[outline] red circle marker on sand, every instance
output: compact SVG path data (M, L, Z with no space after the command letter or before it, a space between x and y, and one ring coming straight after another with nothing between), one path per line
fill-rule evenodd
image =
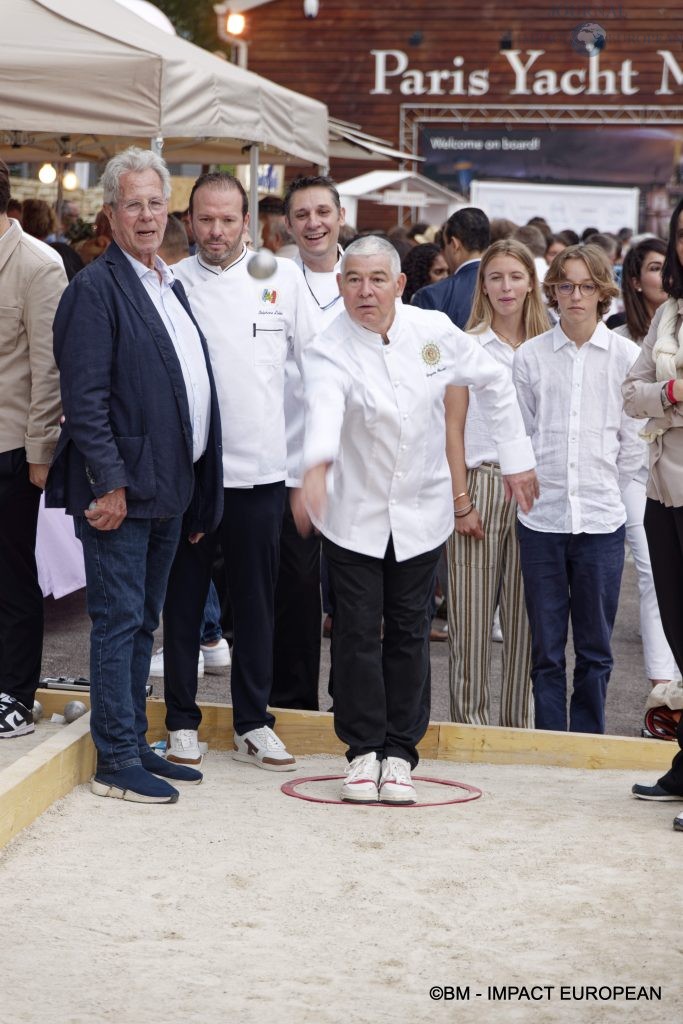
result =
M458 789L466 792L465 796L457 796L452 799L430 803L426 802L412 804L356 803L355 806L389 808L393 807L412 808L441 806L472 801L482 797L481 789L463 783L428 777L421 777L413 776L413 782L424 782ZM281 792L285 795L310 802L348 806L354 806L354 802L318 797L298 792L298 787L310 783L344 780L344 776L327 776L320 776L299 778L281 785Z

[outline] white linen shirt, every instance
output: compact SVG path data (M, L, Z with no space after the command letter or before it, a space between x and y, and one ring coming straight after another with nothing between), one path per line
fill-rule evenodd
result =
M286 480L286 450L284 400L284 368L289 350L300 361L300 349L312 340L315 332L302 274L290 259L276 259L277 269L271 278L254 280L246 271L250 254L245 246L241 255L225 269L203 263L199 255L189 257L174 265L174 272L184 285L194 314L207 340L218 396L222 427L224 487L244 488Z
M538 462L540 497L528 513L518 512L519 519L526 527L540 532L604 534L614 532L627 520L621 492L642 471L643 449L636 421L625 414L620 387L639 353L638 346L599 323L591 338L578 348L565 334L558 322L554 328L526 342L514 354L513 377L520 404Z
M305 421L305 404L303 384L300 371L293 353L290 349L285 366L285 414L287 453L287 486L298 488L301 484ZM337 281L337 275L340 271L341 263L341 255L332 271L320 273L305 269L299 253L293 260L302 272L309 295L311 314L317 332L324 330L339 314L344 308Z
M391 534L398 562L438 547L451 534L454 522L451 478L446 457L444 398L446 385L473 386L490 418L503 473L509 474L533 468L535 461L510 380L476 342L456 327L445 314L400 304L388 333L389 344L383 344L382 336L357 325L344 310L302 355L306 400L305 469L321 463L333 463L331 491L324 520L314 522L326 537L345 548L382 559Z
M172 341L181 369L186 390L193 436L193 462L197 462L206 449L209 434L211 399L210 383L204 354L197 328L173 290L174 275L170 268L156 255L155 260L155 269L150 268L123 250L125 255L153 303ZM157 271L162 275L160 280Z
M467 468L476 468L484 462L496 463L498 459L497 448L491 432L489 420L481 407L476 390L469 390L469 401L464 433L465 459ZM480 332L470 332L470 336L493 358L504 368L511 383L514 349L499 339L490 327Z

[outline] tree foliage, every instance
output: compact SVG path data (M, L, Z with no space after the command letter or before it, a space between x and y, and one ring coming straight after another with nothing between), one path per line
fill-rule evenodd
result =
M160 8L172 22L178 34L198 45L212 51L220 48L216 27L216 17L213 7L214 0L153 0L156 6Z

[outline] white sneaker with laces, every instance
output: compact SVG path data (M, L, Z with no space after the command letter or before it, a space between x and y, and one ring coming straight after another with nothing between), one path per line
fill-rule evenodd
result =
M222 637L216 645L206 645L202 644L200 648L200 658L203 656L204 671L209 674L220 674L231 665L231 660L230 649L227 640Z
M378 785L380 777L380 764L374 751L364 755L360 755L352 759L348 766L345 780L341 787L340 795L343 801L361 803L376 803L379 795Z
M234 742L233 759L239 761L253 764L258 767L272 771L294 771L297 767L295 758L290 755L282 742L269 727L264 726L250 731L242 735L234 734Z
M182 729L173 731L169 731L166 752L166 760L179 764L192 765L200 765L204 756L199 743L197 730L187 729Z
M382 761L382 767L379 788L379 799L381 803L396 804L414 804L417 799L416 792L412 782L410 765L408 761L397 757L388 757Z
M163 646L153 654L150 665L149 678L163 678L164 674L164 663ZM203 677L205 668L204 663L204 657L201 649L198 659L197 678Z

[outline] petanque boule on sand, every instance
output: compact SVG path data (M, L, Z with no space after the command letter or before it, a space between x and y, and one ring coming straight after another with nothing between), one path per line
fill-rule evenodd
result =
M275 274L277 267L276 258L270 250L263 248L254 253L249 260L247 266L248 273L255 279L266 279L271 277Z
M74 700L68 702L65 706L63 716L66 723L71 723L75 721L87 712L88 708L82 701Z

